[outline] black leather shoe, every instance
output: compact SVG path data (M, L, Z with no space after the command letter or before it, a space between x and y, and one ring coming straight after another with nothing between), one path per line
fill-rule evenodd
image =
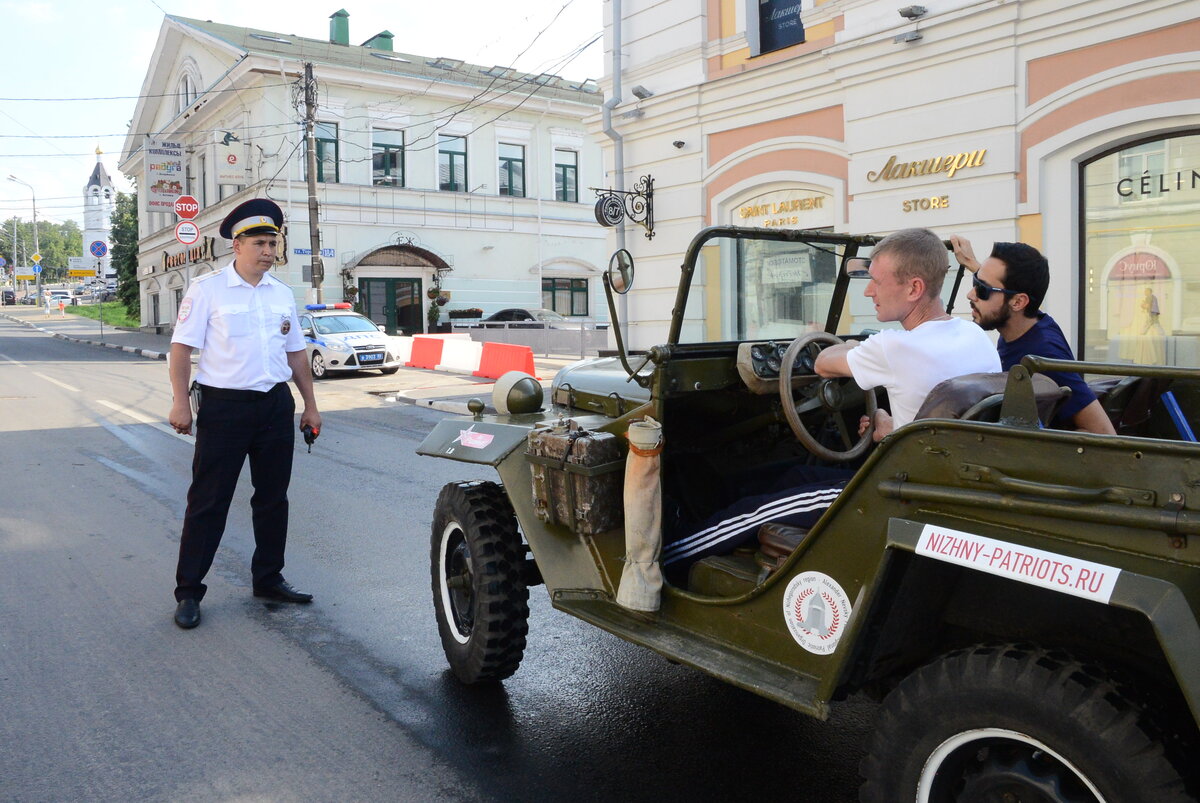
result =
M277 584L269 587L254 588L253 595L257 597L266 598L284 602L303 604L312 603L313 595L299 591L285 581L281 581Z
M194 628L200 623L201 617L198 600L193 599L183 599L178 602L174 617L175 624L181 628L186 629Z

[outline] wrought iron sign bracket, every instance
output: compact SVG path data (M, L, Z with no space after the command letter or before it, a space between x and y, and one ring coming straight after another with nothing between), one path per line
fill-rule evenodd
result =
M653 198L653 178L647 173L634 187L632 191L622 191L611 189L589 188L598 194L594 210L597 222L603 227L615 227L625 218L642 226L646 231L645 237L651 240L654 236Z

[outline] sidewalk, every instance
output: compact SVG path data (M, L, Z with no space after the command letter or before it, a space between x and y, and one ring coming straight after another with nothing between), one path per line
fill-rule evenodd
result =
M68 313L62 318L56 309L48 317L42 307L22 305L0 306L0 315L4 318L47 333L60 339L121 350L151 359L165 360L170 347L170 336L151 334L103 325L103 336L100 322Z

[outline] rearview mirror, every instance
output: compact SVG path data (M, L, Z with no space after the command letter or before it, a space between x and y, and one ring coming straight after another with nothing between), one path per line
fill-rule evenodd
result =
M634 261L630 252L625 249L620 249L614 253L610 260L608 271L608 279L613 291L619 294L625 294L631 289L634 277Z
M870 278L869 269L871 262L869 258L856 257L846 260L845 265L845 273L850 278Z

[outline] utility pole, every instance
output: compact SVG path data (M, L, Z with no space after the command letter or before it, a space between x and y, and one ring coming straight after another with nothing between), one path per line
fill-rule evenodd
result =
M308 201L311 259L311 285L315 292L315 303L323 303L322 285L324 274L321 252L318 216L317 185L317 165L315 135L316 109L316 83L313 72L313 63L304 63L304 88Z

